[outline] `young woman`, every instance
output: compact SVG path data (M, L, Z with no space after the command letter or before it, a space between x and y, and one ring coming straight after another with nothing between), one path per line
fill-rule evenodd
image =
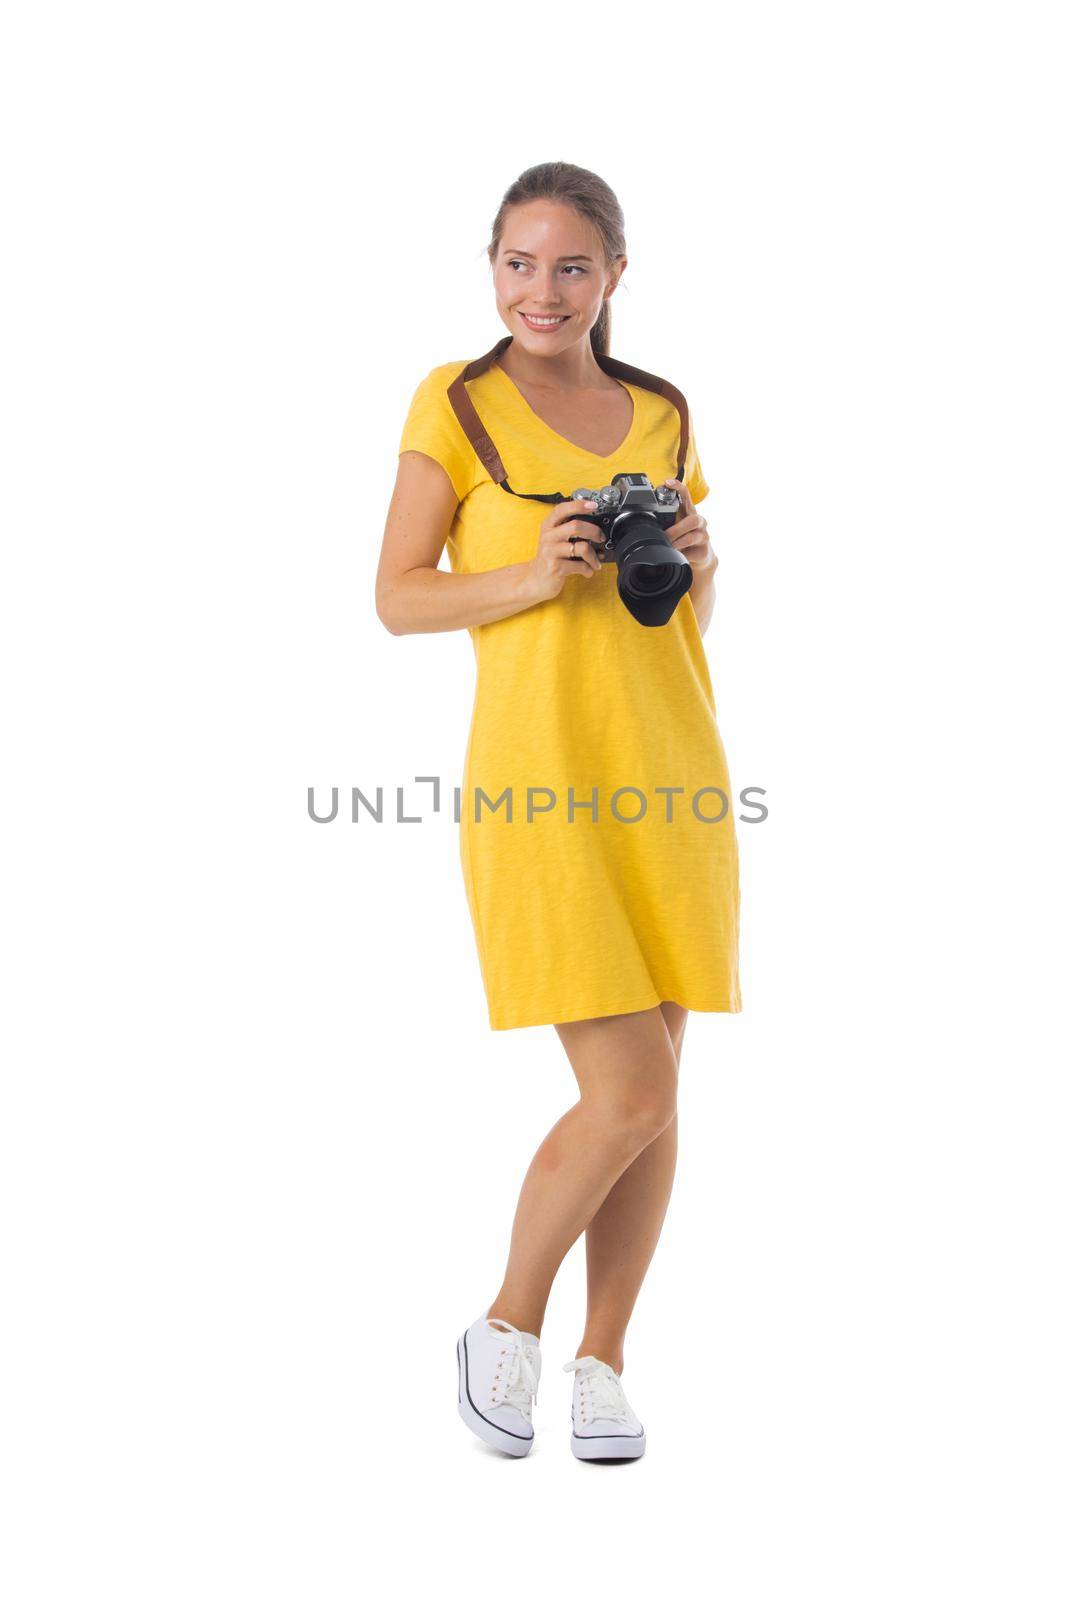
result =
M498 312L509 335L469 373L463 360L434 368L417 388L405 426L377 576L377 614L393 634L469 628L476 652L477 686L461 790L460 858L493 1030L554 1023L581 1093L537 1149L520 1194L500 1292L458 1340L460 1414L478 1436L512 1455L526 1455L532 1443L531 1411L541 1372L540 1331L553 1278L574 1241L585 1232L588 1300L585 1328L573 1361L572 1450L582 1460L642 1455L646 1437L620 1386L625 1332L661 1230L676 1167L678 1065L688 1011L739 1011L737 854L728 778L702 637L712 616L716 560L697 504L708 492L680 394L608 356L611 299L627 264L622 215L613 191L594 174L565 163L548 163L525 171L504 196L489 244ZM551 498L608 485L617 473L643 474L678 491L680 506L666 535L692 568L691 584L663 625L642 625L623 602L597 524L572 519L592 504ZM446 544L452 571L437 569Z

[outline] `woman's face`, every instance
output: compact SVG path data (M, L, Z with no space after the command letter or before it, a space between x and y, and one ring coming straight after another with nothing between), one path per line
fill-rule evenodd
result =
M508 208L493 271L498 311L516 345L533 354L557 354L585 338L594 325L604 299L612 294L626 265L625 256L608 265L599 233L593 224L569 206L559 201L537 200Z

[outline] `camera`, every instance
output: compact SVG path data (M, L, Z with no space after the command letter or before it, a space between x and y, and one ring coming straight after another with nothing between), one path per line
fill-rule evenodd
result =
M682 597L692 586L693 570L683 553L673 547L665 530L675 522L681 503L679 495L664 484L654 488L646 474L624 473L614 475L611 484L598 490L576 489L570 498L593 501L596 509L572 519L593 522L605 535L605 543L597 548L600 559L617 563L617 585L620 598L637 621L644 626L662 626L669 621Z

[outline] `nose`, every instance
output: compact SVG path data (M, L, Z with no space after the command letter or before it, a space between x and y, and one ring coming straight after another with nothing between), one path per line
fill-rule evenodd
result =
M550 269L542 269L536 276L528 291L528 296L539 304L547 306L559 303L558 287L553 277Z

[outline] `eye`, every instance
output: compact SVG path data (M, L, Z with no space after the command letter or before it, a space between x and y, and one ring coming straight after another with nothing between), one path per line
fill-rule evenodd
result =
M568 264L564 269L565 272L574 272L580 275L585 275L585 269L577 264Z
M521 268L525 266L525 263L516 259L507 261L508 268Z

